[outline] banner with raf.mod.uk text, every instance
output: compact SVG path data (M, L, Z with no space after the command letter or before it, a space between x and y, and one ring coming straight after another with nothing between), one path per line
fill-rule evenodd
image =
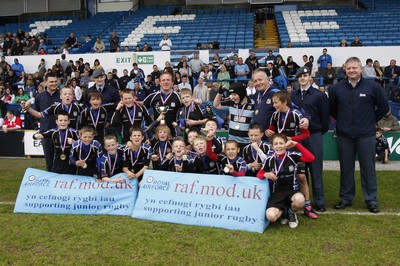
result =
M253 177L238 177L219 175L207 175L171 172L147 170L141 183L137 201L134 209L133 216L135 218L183 224L216 227L234 230L242 230L262 233L268 225L265 215L266 206L269 195L269 186L267 180L263 180Z
M23 178L17 198L14 213L36 213L59 214L82 214L105 215L120 215L131 216L137 196L138 185L136 179L128 180L125 174L116 174L113 178L120 177L125 181L121 183L105 182L98 182L92 177L72 175L64 175L31 168L28 168Z

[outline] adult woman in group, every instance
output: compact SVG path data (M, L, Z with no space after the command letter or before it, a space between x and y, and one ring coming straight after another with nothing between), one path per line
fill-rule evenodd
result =
M55 65L52 66L52 72L56 74L57 78L63 78L64 72L64 70L61 64L60 59L56 59L56 61Z
M384 84L384 79L383 81L384 76L384 72L381 66L380 67L380 62L377 60L375 60L373 64L373 66L375 70L376 76L375 81L379 83L379 84L383 86Z
M93 71L99 68L104 68L100 65L100 61L97 59L94 60L94 65L92 67Z
M225 65L221 65L220 69L219 70L218 76L217 76L219 87L224 87L228 90L230 87L230 81L231 77L229 73L226 69Z
M25 93L24 88L20 87L17 92L17 94L14 99L13 104L19 104L23 101L28 101L30 99L28 94Z
M181 73L178 71L175 72L174 81L174 85L179 85L180 82L181 84Z

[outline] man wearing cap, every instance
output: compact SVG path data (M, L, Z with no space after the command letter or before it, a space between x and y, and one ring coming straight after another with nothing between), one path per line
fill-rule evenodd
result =
M253 121L254 114L256 109L256 105L254 103L251 99L247 97L246 87L242 82L232 83L229 90L230 94L230 98L226 101L222 101L222 96L225 91L221 89L215 98L213 104L216 109L222 109L224 105L229 107L228 111L230 120L229 123L229 140L233 140L237 141L241 150L250 142L248 135L248 130L249 126Z
M390 111L387 97L382 87L375 81L362 78L362 65L360 59L356 57L349 57L345 63L345 67L347 79L335 84L329 94L330 113L336 120L336 130L340 164L340 201L333 207L336 209L344 209L352 204L355 194L355 180L354 176L356 155L358 155L358 159L360 167L362 190L368 210L372 213L378 213L379 211L377 196L378 189L375 165L375 124Z
M105 81L105 73L103 68L99 68L95 70L94 70L92 76L95 82L95 84L87 90L85 104L87 106L89 106L89 102L87 96L90 92L97 91L102 93L102 104L107 104L111 103L116 104L120 101L120 96L118 90L113 87L109 86L106 86Z
M307 165L310 171L312 182L312 191L317 211L322 212L326 211L325 206L323 183L323 134L329 130L329 103L326 94L318 90L311 86L311 70L307 67L300 67L296 73L296 77L300 85L300 89L292 91L291 96L292 102L302 109L311 117L310 124L308 128L310 132L310 137L302 141L302 143L308 150L314 154L315 160Z

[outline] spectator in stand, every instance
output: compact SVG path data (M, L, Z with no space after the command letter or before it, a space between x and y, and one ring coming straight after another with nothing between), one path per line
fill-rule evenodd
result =
M106 86L110 86L118 90L119 90L119 84L117 80L118 79L115 79L113 74L111 73L113 72L108 72L107 76L106 85Z
M39 72L35 72L34 74L33 81L36 88L38 88L39 84L40 84L44 81L43 77L41 77L39 76Z
M287 62L285 67L286 69L286 75L288 78L292 78L296 76L296 73L299 68L300 68L298 64L297 63L293 61L293 57L292 56L288 56L287 58Z
M257 10L255 14L255 23L256 21L258 31L257 32L257 38L259 38L261 32L262 39L265 40L265 30L266 16L263 10L261 8Z
M276 56L274 55L272 50L269 50L268 53L267 57L265 59L265 66L269 65L268 64L268 63L272 63L274 66L276 62Z
M136 63L134 63L132 64L133 68L130 72L130 77L134 79L137 79L142 85L145 81L145 75L143 69L139 68L138 64Z
M182 82L181 78L182 80L181 76L182 77L181 73L178 71L175 72L174 81L174 85L177 85L181 83Z
M44 58L43 57L40 61L40 62L37 69L38 75L38 76L43 78L43 77L46 72L46 63Z
M399 120L390 112L377 122L377 127L381 129L385 132L390 131L399 131L400 129Z
M158 79L161 73L159 70L157 65L153 65L153 71L150 73L153 83L157 77Z
M194 99L200 99L202 103L210 100L209 95L210 94L208 88L204 83L204 79L201 77L199 77L198 82L198 84L194 87L193 91L193 95Z
M342 67L337 69L336 74L337 82L339 82L345 79L346 79L346 77L345 64L342 64Z
M124 46L124 51L122 52L130 52L130 50L129 46ZM116 52L121 52L120 48L118 45Z
M248 68L249 68L250 72L247 76L248 79L251 79L253 72L257 69L258 69L259 64L258 63L257 59L256 58L252 58L247 64Z
M19 117L15 116L14 111L12 110L8 110L6 114L6 118L2 126L4 133L6 133L10 131L15 131L21 129L22 125L22 123Z
M325 67L326 69L327 64L330 62L332 65L332 57L327 53L327 49L325 48L323 48L323 53L318 59L317 63L320 64L320 71L322 72Z
M256 59L257 60L256 52L253 50L251 50L250 53L249 57L245 60L245 63L248 64L249 64L249 63L252 59ZM257 69L258 67L258 60L257 62Z
M391 58L389 66L385 67L384 72L384 77L390 79L385 81L386 87L385 85L385 90L387 95L390 95L390 92L397 87L398 79L400 72L400 67L396 65L396 60Z
M23 44L19 38L15 38L15 41L12 46L11 51L11 55L23 55L23 49L24 45Z
M46 45L44 40L42 39L41 38L39 42L38 51L39 51L43 48L44 51L47 52L47 45Z
M229 90L230 86L230 81L231 77L229 72L227 70L224 64L220 68L220 70L217 76L218 83L219 87L226 88L226 90ZM212 99L214 99L213 97Z
M76 70L76 68L74 64L73 60L69 60L69 64L65 70L64 68L65 75L68 77L72 77L72 73Z
M36 89L33 79L33 77L28 77L27 82L26 80L26 85L24 89L25 91L28 95L30 99L34 99L34 98L36 95Z
M95 45L94 43L93 49L95 53L100 53L104 52L106 48L104 42L99 38L101 37L97 37L96 40Z
M18 104L18 105L22 103L20 102L27 101L30 99L29 95L26 94L24 90L24 88L20 87L17 92L17 94L14 99L13 104Z
M170 39L169 39L167 34L164 34L164 36L162 40L160 41L159 46L160 47L162 51L170 51L172 47L172 43Z
M279 71L277 71L279 70L273 67L275 66L271 63L269 63L268 62L267 67L265 70L266 73L269 78L273 79L280 75Z
M23 55L32 55L34 51L34 47L31 44L31 42L28 38L26 41L25 39L25 44L23 48Z
M339 42L339 47L348 47L349 46L346 40L346 39L343 38L343 40L342 38L340 44Z
M186 76L182 76L181 81L182 82L178 84L179 91L180 90L184 88L186 88L192 90L191 84L188 81L188 77Z
M123 76L121 76L118 80L119 84L119 88L122 90L126 88L128 83L131 79L132 78L128 75L129 73L127 69L124 69L123 72Z
M16 34L19 39L21 40L25 39L25 32L20 28L18 29Z
M85 69L83 73L83 76L81 76L80 83L79 82L80 87L83 87L88 88L89 84L89 82L91 82L90 72L86 69Z
M231 63L231 60L230 59L226 59L224 65L226 68L226 70L229 74L231 78L235 77L235 74L234 67Z
M238 64L235 65L235 71L236 79L239 81L245 82L242 84L247 84L247 80L246 82L247 76L250 72L250 71L249 67L245 64L244 65L243 60L240 56L238 59Z
M373 64L373 65L375 72L376 77L375 80L377 82L383 87L384 85L384 79L383 81L384 75L384 71L380 65L380 62L377 60L375 60Z
M12 87L14 83L16 83L18 79L18 78L15 74L13 70L11 70L11 67L7 67L9 68L5 74L4 77L4 82Z
M193 58L189 61L189 65L192 71L192 75L193 79L197 80L199 76L201 71L205 64L203 62L199 57L199 55L198 51L195 51L193 54Z
M11 67L11 68L14 72L17 75L15 76L20 76L22 71L24 71L24 66L20 63L19 62L18 58L16 58L14 59L14 63Z
M5 92L1 99L4 103L9 104L13 104L15 97L14 93L13 93L10 85L6 85L5 88Z
M56 59L56 61L55 65L52 66L52 71L56 76L59 79L63 79L64 75L64 69L62 65L61 66L61 62L60 59Z
M143 53L144 52L152 51L152 47L150 46L146 43L145 43L142 49Z
M376 77L375 68L374 70L373 64L373 60L369 58L366 60L366 64L363 68L363 73L362 71L363 78L371 79L375 79Z
M94 66L93 64L92 69L93 71L97 69L103 69L103 67L101 65L99 60L97 59L94 60Z
M67 47L69 50L70 48L74 48L78 47L78 41L74 34L74 32L71 32L69 36L65 41L64 44L68 46Z
M359 46L363 46L363 45L360 41L358 36L356 36L355 35L354 40L350 45L350 46L355 47Z
M319 84L324 86L329 93L330 89L334 82L335 78L335 74L336 72L334 68L333 68L331 63L328 63L325 69L322 71L321 76L322 76L324 80L323 79L323 84Z
M176 65L176 68L179 70L182 66L184 61L185 62L187 63L188 61L186 56L181 56L179 63Z
M8 36L7 35L3 44L3 49L6 53L9 49L11 52L11 49L13 45L13 40Z

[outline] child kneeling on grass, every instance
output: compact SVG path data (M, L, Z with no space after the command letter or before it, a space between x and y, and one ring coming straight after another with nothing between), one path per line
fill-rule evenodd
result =
M296 212L304 207L305 199L304 195L299 192L299 187L296 172L298 162L312 162L315 156L300 144L294 141L287 141L287 137L283 134L274 134L271 138L272 147L274 151L274 155L268 157L257 175L258 178L262 179L266 178L273 181L273 187L267 204L266 217L270 222L275 222L281 217L281 224L289 223L289 228L296 228L299 224L296 214ZM297 148L300 152L286 150L294 147Z

